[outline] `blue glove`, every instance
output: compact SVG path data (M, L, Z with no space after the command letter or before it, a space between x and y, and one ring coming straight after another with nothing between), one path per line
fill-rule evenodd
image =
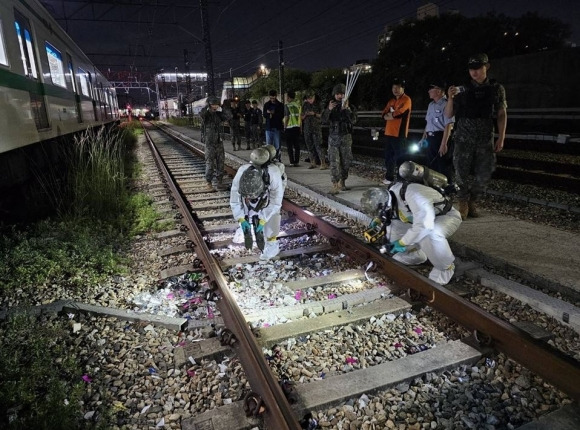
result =
M418 144L420 147L421 148L427 148L429 144L427 139L421 139L418 143Z
M388 245L391 247L390 250L391 253L394 254L398 253L403 252L406 250L406 246L401 243L400 240L392 242Z
M250 223L246 220L245 219L241 219L240 222L240 227L241 227L243 232L246 233L250 231L251 231L251 227Z
M260 219L257 226L255 228L255 232L258 233L263 232L264 226L266 222L262 219Z

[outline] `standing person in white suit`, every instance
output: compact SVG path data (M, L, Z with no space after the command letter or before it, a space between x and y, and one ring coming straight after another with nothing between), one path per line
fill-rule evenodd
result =
M446 195L447 179L444 175L412 162L404 162L399 169L399 175L402 179L394 183L388 190L384 188L367 190L361 200L361 205L366 211L374 216L380 215L372 221L371 228L383 223L385 228L386 246L395 260L407 265L419 265L429 260L433 267L429 275L430 279L444 286L451 280L454 273L454 257L447 239L454 234L461 224L461 216L458 210L453 208L451 199ZM377 205L378 199L383 201Z
M284 191L284 185L280 169L275 165L270 163L270 152L263 146L252 151L250 155L250 163L240 166L233 180L230 195L230 205L234 218L240 223L240 227L234 236L234 244L244 242L247 249L252 249L254 240L261 251L260 259L267 260L274 258L279 252L279 245L277 239L280 228L280 212Z

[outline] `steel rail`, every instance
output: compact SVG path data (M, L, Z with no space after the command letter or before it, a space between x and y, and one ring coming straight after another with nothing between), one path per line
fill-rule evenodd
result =
M328 222L319 218L292 202L285 200L282 207L305 223L312 225L314 229L334 242L340 249L364 262L373 262L391 279L400 286L419 292L429 305L438 310L468 329L475 330L484 336L488 336L493 342L492 346L537 374L551 384L560 389L576 401L580 401L580 363L547 344L532 338L529 334L480 308L449 290L433 282L392 259L384 256L374 247L366 244L349 234L336 228Z
M228 329L235 335L238 341L233 345L237 352L253 391L260 396L265 408L263 415L264 422L269 428L279 430L299 430L301 427L292 409L279 384L265 359L264 355L236 302L230 292L218 261L214 258L205 242L183 197L165 163L147 132L145 132L151 150L159 169L166 180L168 186L183 217L182 221L187 227L186 234L194 244L195 251L203 262L213 288L219 289L222 299L218 301L218 306Z
M399 286L418 292L433 307L466 328L477 332L483 337L488 336L493 343L493 347L526 367L577 401L580 401L580 364L572 358L543 342L535 339L522 330L487 312L474 304L390 258L386 258L374 247L364 243L344 231L337 229L330 223L318 217L294 203L285 199L282 208L295 216L304 223L312 225L314 229L334 243L348 254L364 262L372 262Z

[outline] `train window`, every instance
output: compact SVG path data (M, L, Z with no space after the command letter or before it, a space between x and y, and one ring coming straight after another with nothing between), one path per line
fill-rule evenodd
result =
M2 21L0 21L0 64L7 65L8 65L8 63L6 55L3 32Z
M48 42L45 42L45 47L48 59L51 78L54 84L66 88L66 84L63 63L61 52Z
M38 80L38 76L31 32L29 23L27 19L23 17L15 11L15 24L24 70L26 75Z
M85 96L90 96L89 83L87 74L82 68L78 68L77 71L77 75L82 93Z

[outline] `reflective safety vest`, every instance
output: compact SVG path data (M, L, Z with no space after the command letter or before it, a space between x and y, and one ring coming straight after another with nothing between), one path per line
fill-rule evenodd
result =
M289 114L287 125L287 128L300 127L300 114L301 106L296 100L286 104Z

